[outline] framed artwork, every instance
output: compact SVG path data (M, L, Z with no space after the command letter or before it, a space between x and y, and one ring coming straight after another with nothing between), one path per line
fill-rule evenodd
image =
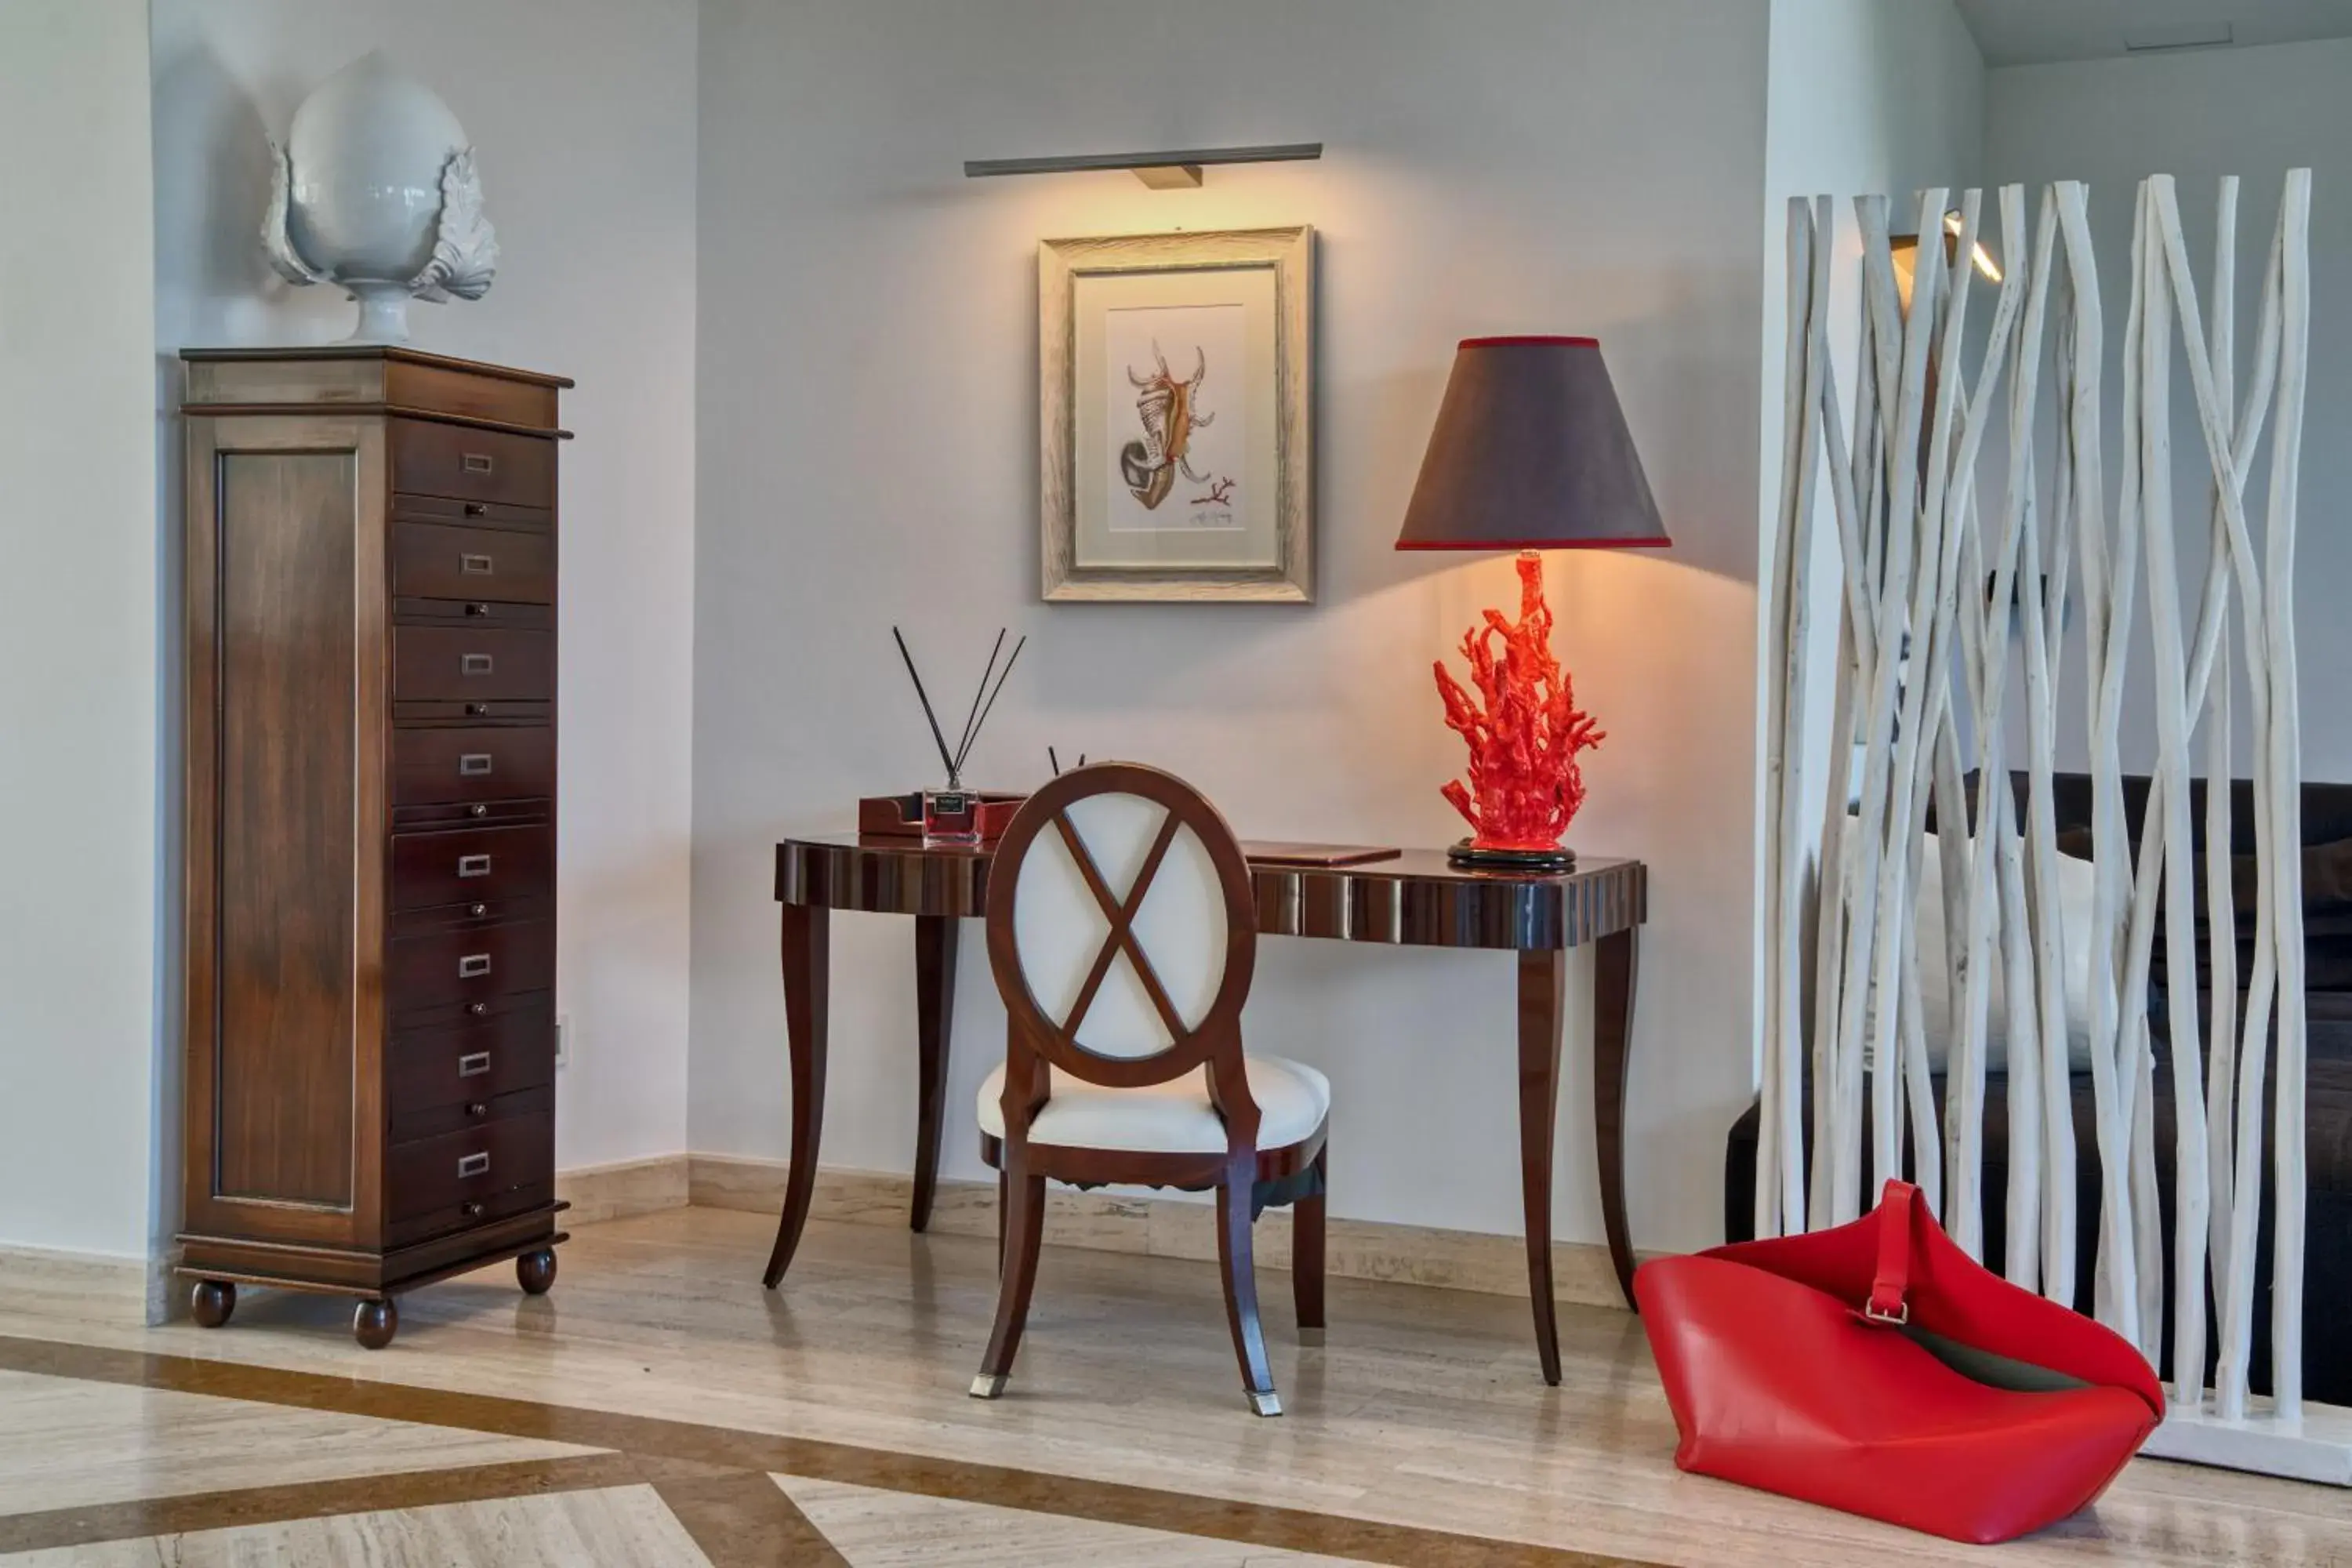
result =
M1305 226L1275 229L1047 240L1039 251L1043 595L1048 600L1307 601L1312 597L1311 308L1313 231Z

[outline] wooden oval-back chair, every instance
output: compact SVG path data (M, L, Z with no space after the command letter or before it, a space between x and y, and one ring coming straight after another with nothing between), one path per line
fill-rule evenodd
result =
M1218 1191L1217 1234L1230 1327L1250 1407L1261 1416L1281 1414L1258 1321L1251 1230L1260 1205L1295 1203L1294 1293L1303 1339L1322 1330L1328 1079L1312 1068L1276 1058L1244 1058L1239 1021L1254 972L1257 931L1250 874L1236 838L1212 804L1179 778L1145 765L1101 763L1061 774L1029 798L1003 835L991 865L985 922L990 962L1008 1012L1007 1062L982 1085L978 1104L983 1157L1000 1172L1001 1287L995 1329L971 1394L986 1399L1003 1392L1023 1331L1038 1260L1046 1180Z

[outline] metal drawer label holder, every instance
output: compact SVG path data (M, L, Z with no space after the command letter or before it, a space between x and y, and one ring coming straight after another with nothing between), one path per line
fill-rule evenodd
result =
M489 974L492 965L491 956L488 952L460 956L457 966L458 976L462 979L476 978Z
M457 1175L462 1179L486 1174L489 1168L490 1157L488 1152L480 1152L462 1156L457 1163Z
M489 1071L491 1064L491 1053L487 1050L462 1055L458 1059L457 1066L458 1076L462 1078L485 1075Z

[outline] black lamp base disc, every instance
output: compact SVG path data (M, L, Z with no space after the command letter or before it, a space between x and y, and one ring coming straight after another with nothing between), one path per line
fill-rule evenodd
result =
M1574 851L1564 847L1547 849L1525 849L1481 847L1466 837L1451 847L1447 852L1450 863L1467 868L1516 871L1524 874L1558 873L1573 869L1576 858Z

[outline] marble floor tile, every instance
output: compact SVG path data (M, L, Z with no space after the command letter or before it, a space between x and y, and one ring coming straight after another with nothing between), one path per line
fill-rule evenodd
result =
M558 1458L592 1452L581 1447L162 1390L0 1371L0 1517L178 1494Z
M0 1555L4 1568L712 1568L709 1560L650 1486L641 1485L419 1508L355 1513Z
M1361 1560L1298 1553L1160 1531L919 1496L845 1484L777 1476L776 1480L812 1524L823 1532L853 1568L1100 1568L1108 1563L1124 1568L1349 1568Z

